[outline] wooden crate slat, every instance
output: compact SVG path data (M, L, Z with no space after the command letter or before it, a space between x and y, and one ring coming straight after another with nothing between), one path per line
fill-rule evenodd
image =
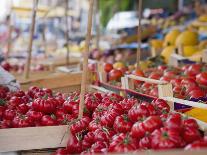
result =
M162 99L166 100L166 101L179 103L185 105L191 106L196 108L200 108L207 109L207 104L197 102L191 101L180 99L173 97L162 97Z
M20 84L23 90L25 90L29 88L31 86L46 87L52 89L54 89L69 86L80 85L80 84L82 73L80 72L76 73L71 73L65 74L67 73L62 73L54 74L49 77L47 77L43 79L32 80L22 81Z
M4 129L0 129L0 152L4 152L22 150L42 149L43 148L50 148L65 147L68 139L69 137L69 132L68 127L69 126L66 125L62 126L58 126L38 127L16 128ZM62 136L65 135L64 137Z
M143 81L148 83L157 84L166 84L167 82L162 81L148 78L138 76L134 75L126 75L127 78L131 78L131 79Z

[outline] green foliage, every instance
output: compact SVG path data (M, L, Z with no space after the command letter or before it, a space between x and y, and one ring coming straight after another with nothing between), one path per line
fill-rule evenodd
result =
M129 10L133 10L133 8L134 0L99 0L99 7L101 15L101 22L103 27L105 27L108 22L110 19L116 12Z

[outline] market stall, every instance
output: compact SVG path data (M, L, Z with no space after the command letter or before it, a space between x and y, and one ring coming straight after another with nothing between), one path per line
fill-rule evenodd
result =
M70 48L67 46L65 55L61 58L55 57L51 59L32 59L36 16L39 0L34 0L33 5L29 41L25 66L21 74L15 73L13 68L7 63L2 63L2 67L9 72L3 71L5 75L0 78L4 79L8 75L13 74L11 82L0 82L0 153L16 151L22 154L50 154L57 155L80 154L143 154L158 155L173 154L205 155L207 151L207 89L206 54L202 52L202 61L196 61L188 58L197 53L197 48L202 51L207 48L203 42L199 48L200 40L197 32L190 28L197 26L194 22L181 30L175 29L169 25L170 30L166 35L158 28L156 33L162 33L164 39L158 39L153 35L146 41L142 39L143 33L142 21L143 1L139 0L137 4L138 23L135 43L129 44L125 43L110 47L109 51L124 49L122 53L133 48L133 55L119 55L119 52L102 56L101 49L95 49L91 56L93 31L94 9L94 4L97 8L98 0L88 0L87 28L84 49L81 58L81 64L72 66L74 60L71 56ZM30 69L33 63L40 65L50 65L47 70L35 73ZM72 1L64 1L66 6L62 13L66 18ZM69 29L65 29L65 37L67 44L70 39ZM16 83L15 89L10 89L12 83ZM101 36L96 43L96 47L99 47ZM68 28L69 23L66 19L65 24ZM108 60L114 56L119 59ZM57 63L53 64L52 59Z

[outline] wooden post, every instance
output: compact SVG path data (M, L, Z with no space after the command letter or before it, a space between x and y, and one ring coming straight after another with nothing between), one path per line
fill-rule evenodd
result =
M69 0L65 0L65 20L66 24L65 22L66 26L66 30L65 34L66 44L67 53L66 58L66 66L68 67L70 62L70 58L69 45L69 26L68 15L69 5L68 7L69 3Z
M203 50L202 55L202 62L207 63L207 50Z
M30 67L31 63L32 49L33 42L33 38L35 27L36 19L35 21L36 15L36 13L38 5L38 0L33 0L33 4L32 15L32 24L30 30L29 46L28 49L28 55L25 68L24 73L25 80L26 79L30 78L29 77Z
M42 34L43 44L43 48L45 52L45 57L47 57L47 44L45 32L46 28L46 26L44 25ZM47 23L45 21L44 19L44 23Z
M138 9L138 22L139 20L138 27L138 34L137 38L138 36L137 44L138 42L137 53L137 61L136 59L137 62L137 66L136 67L138 70L140 61L141 49L141 38L142 40L141 33L141 26L142 12L142 0L139 0Z
M94 0L90 0L89 7L88 20L87 27L86 44L86 50L83 54L83 72L81 84L80 102L79 107L79 114L78 118L82 118L83 114L84 104L84 97L86 90L87 75L88 59L89 48L91 37L92 20L93 12L93 8Z
M181 43L178 47L178 54L182 56L184 56L184 49L182 48L184 48L182 44Z
M96 49L99 49L100 33L100 23L99 8L99 0L95 0L95 12L96 26L96 44L95 42L96 46Z
M9 20L8 18L9 26L8 39L7 50L5 58L7 60L9 57L10 51L11 53L12 41L12 34L13 30L12 19L12 11L10 11Z
M151 56L154 57L157 55L156 48L155 47L151 47Z
M170 83L166 84L164 84L158 85L158 96L159 98L168 97L173 97L173 93L172 84ZM173 111L174 109L174 102L169 102L170 109Z

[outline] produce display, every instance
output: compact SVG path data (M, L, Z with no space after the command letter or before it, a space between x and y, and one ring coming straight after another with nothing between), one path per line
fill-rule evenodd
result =
M194 119L186 118L180 114L171 112L169 106L164 100L158 99L152 101L152 103L142 102L133 98L124 98L114 94L105 94L95 93L95 94L86 94L86 108L90 113L89 115L82 118L71 124L70 128L71 136L67 143L67 147L59 149L53 154L83 154L104 153L111 152L115 153L134 152L134 151L151 149L158 150L178 148L183 148L186 150L195 149L199 149L207 146L207 141L206 137L203 137L203 133L199 129L198 125Z
M18 64L12 64L8 62L4 61L2 62L1 62L0 66L6 70L6 71L14 73L23 73L24 71L25 64L24 63ZM46 71L50 69L46 66L44 66L40 64L36 65L31 66L31 71L35 72L40 71Z
M120 63L110 64L106 63L103 65L104 71L106 75L107 81L104 81L111 85L112 89L117 89L121 88L121 77L128 74L132 74L143 77L163 81L172 84L173 88L173 94L176 98L188 100L202 103L206 104L207 100L207 96L206 79L207 81L206 72L206 65L201 63L185 65L181 67L169 67L165 65L161 65L155 68L150 68L143 70L135 70L134 66L127 66L119 62ZM154 97L158 97L158 85L136 80L133 80L134 86L134 90L143 95L145 94ZM174 108L178 110L181 109L185 110L185 114L189 115L202 121L207 122L207 116L202 114L207 113L207 109L195 108L181 104L176 103ZM100 84L97 82L98 78L96 76L94 84Z
M103 67L107 75L107 79L109 83L118 86L120 86L120 81L124 74L133 74L137 76L146 77L152 79L154 79L167 82L172 83L173 87L173 91L175 96L176 97L184 99L188 99L206 97L207 92L206 88L207 84L207 74L206 70L207 66L205 64L197 63L198 64L183 65L183 67L170 67L163 65L161 65L155 68L149 68L145 70L135 69L135 67L133 66L128 66L128 67L122 63L118 62L113 64L105 63ZM142 82L137 80L133 82L135 83L135 89L139 92L143 93L157 97L158 95L157 85L144 82Z
M10 92L8 88L1 86L0 89L0 128L17 128L37 126L48 126L68 124L72 119L77 118L78 112L78 102L69 102L66 98L65 94L58 93L54 93L51 89L43 88L41 89L36 87L32 87L26 92L20 90L16 92ZM74 94L69 97L75 97L76 94Z
M39 5L46 5L38 1L34 1L30 9L32 16L25 20L20 21L15 13L14 19L10 16L1 22L2 29L0 33L1 53L0 67L7 71L5 75L0 78L4 81L0 85L0 153L17 151L22 155L22 150L39 154L44 151L53 155L60 155L79 154L83 155L94 154L137 154L141 152L149 154L159 154L177 151L182 154L204 151L206 154L207 144L207 66L206 62L207 36L207 2L190 2L176 1L175 6L170 6L168 1L158 3L151 8L151 2L141 1L120 2L120 7L116 7L112 2L101 1L100 4L94 0L78 4L78 9L71 8L68 1L58 3L54 2L53 7L59 7L53 16L46 14L43 20L39 13L45 9L40 9ZM17 42L27 35L28 50L26 50ZM73 69L76 64L82 71L77 71ZM9 74L14 74L13 79L9 81ZM21 25L21 21L27 21L26 25ZM14 38L14 33L18 29L18 35ZM23 72L25 73L24 78L19 77ZM133 10L136 3L138 11ZM11 10L15 7L11 2ZM50 14L52 8L47 7ZM162 7L162 3L169 6ZM80 24L87 21L87 25ZM119 22L112 24L114 20ZM110 18L115 11L114 17ZM103 16L107 10L107 15ZM69 26L69 22L74 23Z

